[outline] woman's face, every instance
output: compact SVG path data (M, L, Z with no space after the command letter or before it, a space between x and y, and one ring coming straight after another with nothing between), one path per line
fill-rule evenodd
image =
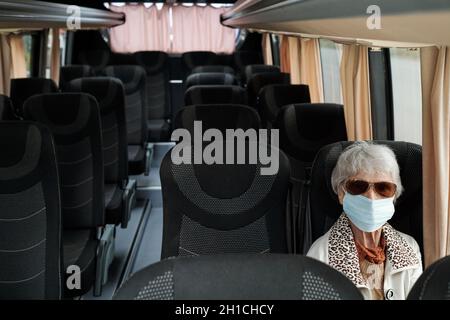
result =
M362 180L366 181L370 183L381 182L388 182L395 183L390 174L384 172L380 172L370 173L361 172L356 175L349 178L348 180ZM375 192L374 187L370 188L364 193L362 195L372 200L383 199L384 197ZM338 195L339 201L342 206L343 200L345 193L343 186L339 191Z

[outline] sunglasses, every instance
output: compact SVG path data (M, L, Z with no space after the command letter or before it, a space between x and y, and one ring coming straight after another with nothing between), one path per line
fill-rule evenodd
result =
M353 195L359 195L363 194L369 190L369 188L373 188L376 193L384 197L389 198L393 197L395 195L397 187L396 184L389 182L380 182L370 183L366 181L362 180L350 180L345 183L345 187L346 191Z

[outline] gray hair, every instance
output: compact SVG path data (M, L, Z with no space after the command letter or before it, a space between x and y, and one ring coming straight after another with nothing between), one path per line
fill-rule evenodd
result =
M363 172L370 174L382 172L390 175L397 187L395 198L396 199L400 196L403 191L403 187L401 181L399 167L394 153L387 145L375 144L364 141L359 141L346 148L340 156L332 173L331 180L332 187L335 193L338 194L339 190L349 178Z

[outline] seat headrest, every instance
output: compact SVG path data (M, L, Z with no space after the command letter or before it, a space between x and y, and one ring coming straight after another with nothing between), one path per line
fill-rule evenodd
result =
M61 89L65 89L65 86L71 81L78 78L81 78L93 76L93 71L91 67L87 65L68 65L66 66L62 66L60 70L60 78L59 85Z
M296 104L286 106L281 109L275 122L274 127L280 130L280 148L290 156L300 161L312 163L318 151L324 146L334 142L342 141L347 139L345 120L343 106L338 104L318 103L312 104L308 103Z
M229 85L196 85L187 89L185 93L185 105L202 104L247 104L247 99L246 92L243 88L239 86Z
M23 105L26 100L30 97L37 94L50 93L56 92L59 90L53 80L44 78L19 78L15 79L11 79L11 92L10 96L14 107L18 115L23 115Z
M90 77L92 78L76 79L71 81L67 86L67 92L83 92L92 95L97 101L101 113L108 111L116 110L117 108L124 109L125 102L124 101L124 90L122 82L119 79L110 77Z
M404 192L397 200L395 204L395 212L393 218L388 222L400 231L412 235L422 248L422 149L420 145L406 142L388 141L373 141L373 143L386 145L391 148L396 156L400 171L401 182L404 187ZM334 168L341 153L354 142L345 141L331 144L324 147L319 151L314 161L311 173L311 186L310 197L311 217L312 239L313 241L325 233L338 218L343 211L342 207L339 203L337 196L332 189L331 180L331 175Z
M134 53L134 55L137 63L144 68L148 75L153 74L164 72L164 70L167 66L169 59L169 57L167 53L159 51L141 51Z
M202 125L203 131L212 128L217 129L224 133L226 129L237 129L239 128L245 130L252 128L256 130L260 128L260 119L258 113L253 109L245 105L223 104L214 104L210 105L207 104L203 105L194 105L185 107L178 111L175 117L174 124L174 128L184 128L189 130L193 135L194 129L194 121L202 121Z
M262 64L263 62L263 58L260 52L252 51L235 51L233 55L235 65L241 72L245 72L245 68L247 65L258 64Z
M234 85L237 83L234 75L226 73L195 73L197 74L192 74L187 77L186 82L186 88L196 85Z
M362 301L362 296L354 285L342 274L323 263L308 257L299 255L263 254L229 254L222 255L190 257L167 259L150 266L137 273L120 288L113 299L120 300L160 300L164 299L177 300L181 299L248 300L345 300L353 299Z
M215 53L207 51L190 51L192 52L187 52L182 54L182 60L186 66L190 69L192 69L197 66L208 65L213 65L215 64L217 59L217 55Z
M276 120L278 113L282 107L291 104L307 103L311 102L310 97L309 86L304 84L296 85L272 84L274 85L267 85L263 88L261 90L259 94L259 109L266 119L265 120L272 122Z
M129 65L115 65L106 67L103 72L105 76L117 78L123 83L124 89L126 94L131 94L144 88L146 79L146 75L145 71L141 66Z
M280 68L278 66L259 64L254 64L250 65L245 66L245 79L243 80L250 79L253 75L261 73L272 72L277 73L275 72L280 72Z
M416 282L407 297L408 300L450 300L450 255L435 262L427 268L425 270Z
M234 74L234 69L228 66L220 65L209 65L205 66L198 66L192 69L192 70L191 74L198 73L227 73L235 75Z

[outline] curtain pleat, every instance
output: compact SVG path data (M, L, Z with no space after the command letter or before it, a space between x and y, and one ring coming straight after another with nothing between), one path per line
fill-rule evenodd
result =
M264 64L269 65L273 65L273 60L271 44L271 35L268 33L264 33L262 36L262 46L263 52Z
M446 47L421 48L422 97L423 118L423 205L425 266L428 266L440 258L450 255L450 135L450 49Z
M23 78L27 76L26 64L25 55L24 45L22 35L9 35L9 39L11 54L11 63L12 70L11 78Z
M289 37L284 35L283 35L281 36L280 37L280 66L281 72L290 73L291 69L290 64Z
M60 30L57 28L51 29L52 35L51 59L50 69L51 67L51 79L56 83L60 82L59 81L60 63L61 65L60 58L61 53L60 46Z
M9 95L10 90L11 68L11 51L9 43L9 40L7 35L0 34L0 94Z

